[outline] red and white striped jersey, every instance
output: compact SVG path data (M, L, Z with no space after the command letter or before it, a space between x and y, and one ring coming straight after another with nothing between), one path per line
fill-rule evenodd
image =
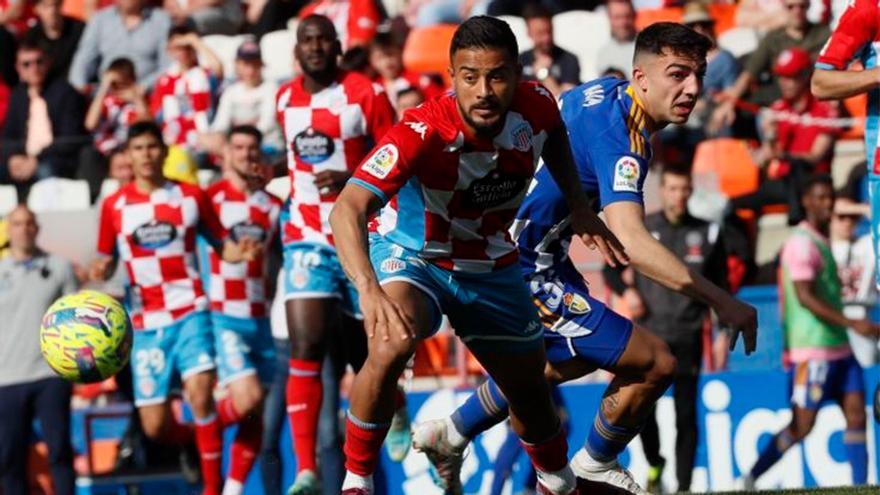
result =
M350 182L370 190L386 203L379 217L378 233L407 248L418 251L423 258L444 269L466 272L487 272L510 265L518 260L517 249L508 232L534 173L548 135L563 125L555 99L545 88L535 83L522 82L517 89L502 130L492 138L474 135L467 129L458 111L455 95L449 94L407 111L402 121L393 127L355 172Z
M233 263L226 262L212 249L210 253L210 267L211 271L209 297L212 311L225 315L240 318L267 317L270 301L267 288L266 260L263 258L249 262ZM266 191L261 190L251 193L239 191L227 179L214 183L207 191L212 207L223 226L235 242L246 236L263 242L266 253L277 231L278 219L282 204L280 200Z
M203 289L196 258L196 234L201 233L216 242L224 240L226 233L213 211L206 195L196 186L166 180L164 185L148 194L139 191L134 183L128 183L102 202L97 249L99 253L110 256L116 254L124 264L130 287L130 314L135 330L163 328L195 311L208 310L208 300Z
M361 74L341 71L334 84L314 95L304 89L302 76L282 86L277 97L277 118L285 137L291 186L287 212L289 219L283 226L283 243L307 242L334 245L328 218L337 194L322 194L314 184L315 174L325 171L353 171L375 143L391 128L394 120L394 111L382 88Z
M151 113L161 123L164 140L167 145L183 145L195 150L197 144L197 134L209 131L215 83L214 78L208 70L200 66L196 66L184 71L179 66L174 66L159 78L154 88L151 99Z
M101 101L101 112L99 124L94 133L94 140L96 148L102 153L106 155L126 142L129 127L136 122L139 116L135 104L114 95L108 95Z

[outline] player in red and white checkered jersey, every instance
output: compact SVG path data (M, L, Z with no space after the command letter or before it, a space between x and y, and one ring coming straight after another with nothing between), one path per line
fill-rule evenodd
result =
M283 130L288 149L288 166L291 183L290 198L282 214L282 237L284 245L285 295L291 346L287 402L299 472L291 493L313 493L317 484L315 450L315 439L322 394L320 371L328 343L327 336L345 332L344 345L350 348L350 363L358 369L366 350L355 289L346 278L337 259L332 233L327 219L339 192L359 162L392 125L395 113L383 90L363 75L339 70L337 64L340 46L333 23L325 16L313 15L302 20L298 27L294 53L304 73L279 89L277 101L278 120Z
M229 394L218 402L217 408L223 425L238 424L236 435L230 449L229 468L222 495L240 495L248 475L260 450L262 437L262 406L266 384L272 382L275 360L275 352L268 316L271 299L267 262L264 256L245 263L227 263L214 251L209 254L211 271L209 292L220 383ZM220 221L233 239L248 237L263 243L265 253L276 236L281 201L264 190L266 176L260 156L262 133L252 125L234 126L228 133L225 156L227 166L225 177L211 186L206 193Z
M126 150L136 178L102 202L97 249L100 256L90 267L90 278L98 281L108 279L119 259L123 261L129 285L129 307L135 332L132 353L133 380L135 401L147 437L179 443L195 442L200 452L205 495L219 495L222 483L219 457L222 447L222 424L217 415L212 395L215 378L214 337L208 311L208 300L202 287L196 260L196 235L201 232L216 250L222 250L224 259L230 262L251 261L260 255L262 247L250 237L232 241L212 210L206 195L197 187L166 180L162 174L162 165L167 153L159 128L154 122L139 122L130 127ZM168 404L169 391L180 379L195 416L195 429L178 423Z

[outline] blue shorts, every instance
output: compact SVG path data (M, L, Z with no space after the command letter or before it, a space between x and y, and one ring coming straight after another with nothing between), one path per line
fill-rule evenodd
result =
M418 253L393 243L378 235L371 235L370 240L370 255L374 269L381 284L397 281L404 281L420 289L432 300L434 308L432 334L439 328L442 314L446 314L456 334L471 348L490 350L494 352L522 352L539 348L542 344L542 328L523 280L518 264L489 273L469 274L442 269L419 257Z
M798 407L805 409L818 410L821 403L827 400L837 400L847 393L864 391L863 372L861 367L853 356L841 359L829 361L817 360L795 363L790 371L792 379L792 389L791 402Z
M256 374L261 383L267 384L272 383L275 363L274 342L271 335L270 324L268 318L243 318L233 317L217 313L212 313L212 318L217 356L218 378L222 387L242 377Z
M880 253L880 174L874 174L869 171L868 178L868 190L871 208L871 215L870 220L872 240L874 249L874 253ZM875 282L880 289L880 256L875 255Z
M284 275L285 300L319 298L335 298L340 299L343 313L356 318L361 318L357 292L354 286L347 278L340 264L335 250L331 247L325 245L312 243L292 243L284 246Z
M561 362L578 357L599 368L608 369L615 365L624 351L632 334L633 324L591 296L586 282L578 270L569 262L558 268L527 276L527 283L545 330L544 338L548 361Z
M165 402L172 389L178 388L181 381L194 374L214 369L214 339L210 316L207 312L192 313L169 325L161 328L135 331L131 359L135 405L139 407L158 404Z

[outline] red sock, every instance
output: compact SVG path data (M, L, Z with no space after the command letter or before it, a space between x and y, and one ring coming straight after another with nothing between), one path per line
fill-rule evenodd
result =
M214 415L207 419L196 419L195 434L197 447L199 451L203 483L203 495L220 495L222 487L222 477L221 472L222 450L223 443L222 434L223 429L217 416Z
M193 441L194 433L194 429L191 425L182 423L171 413L171 419L164 438L168 443L180 445L181 444L187 444Z
M366 477L374 474L379 458L381 448L389 428L390 424L372 424L359 421L350 414L346 422L346 434L344 448L346 470L357 475Z
M240 422L235 439L232 444L230 450L229 470L227 474L228 478L244 484L259 452L261 446L263 427L261 418L257 417L251 417Z
M536 469L542 472L549 473L555 472L564 468L568 463L568 450L567 439L564 430L561 428L552 438L537 444L530 444L525 442L521 442L525 451L526 451Z
M399 385L395 390L395 412L406 406L406 399L404 390Z
M217 403L217 414L221 424L224 428L240 422L242 417L236 410L231 396L227 396Z
M298 472L305 470L316 471L316 435L323 392L320 374L321 362L289 359L289 375L286 387L287 412L292 432Z

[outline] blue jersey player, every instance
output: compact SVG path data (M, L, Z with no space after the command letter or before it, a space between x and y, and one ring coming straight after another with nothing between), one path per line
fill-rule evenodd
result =
M640 33L636 42L632 83L613 78L605 78L583 84L562 96L561 112L566 125L582 188L589 196L598 197L608 225L625 246L634 268L669 288L701 300L714 308L721 320L743 334L747 353L755 349L756 311L690 269L649 234L644 225L643 186L651 155L650 134L670 123L685 123L700 92L709 40L686 27L672 23L656 23ZM579 478L616 487L634 493L645 493L616 459L637 432L655 403L669 385L676 363L664 341L612 311L589 294L588 286L567 255L572 236L568 207L546 168L536 174L511 230L519 245L521 268L544 326L549 380L559 382L578 377L600 367L616 375L606 392L583 449L572 460L572 469ZM491 380L485 384L449 418L418 424L413 431L414 447L429 454L448 493L460 493L459 467L464 446L472 437L505 418L506 400Z

